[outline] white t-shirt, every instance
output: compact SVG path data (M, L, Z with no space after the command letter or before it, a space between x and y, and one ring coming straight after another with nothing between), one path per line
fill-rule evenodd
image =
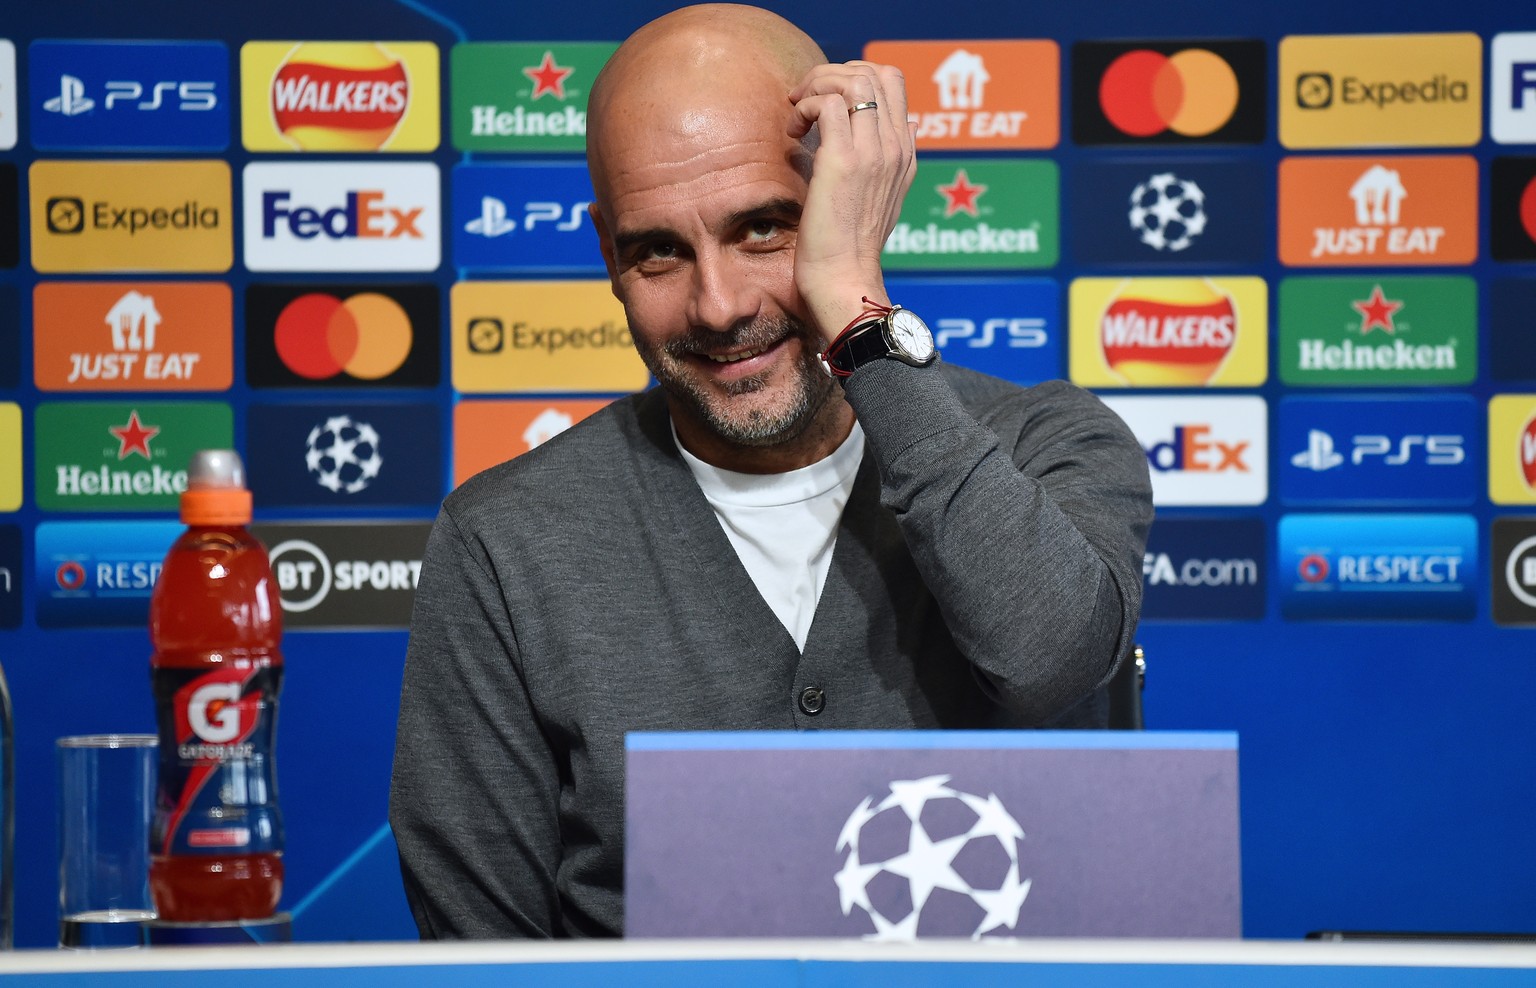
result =
M832 454L808 466L780 474L746 474L713 467L678 446L736 552L762 596L803 651L831 562L840 516L849 497L863 456L864 436L856 421L849 436Z

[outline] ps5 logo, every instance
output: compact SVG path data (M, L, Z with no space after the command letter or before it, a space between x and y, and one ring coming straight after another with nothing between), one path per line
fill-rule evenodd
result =
M531 231L540 223L555 223L554 229L561 232L571 232L581 228L590 202L583 201L572 204L569 209L562 203L551 201L530 201L523 203L522 230ZM480 215L464 224L465 232L478 236L494 238L513 233L520 227L518 221L510 216L506 203L496 196L481 196Z
M1395 445L1390 437L1378 434L1353 435L1349 462L1356 467L1371 461L1392 467L1407 465L1419 458L1427 466L1454 466L1465 461L1464 437L1460 435L1432 435L1410 434L1402 436ZM1333 437L1323 430L1309 429L1307 448L1293 455L1291 459L1292 466L1316 472L1323 472L1342 465L1345 461L1345 456L1337 451Z
M1033 349L1045 346L1048 341L1045 318L1021 317L1017 318L992 318L979 322L962 318L945 318L936 321L935 343L940 348L964 340L966 346L973 348L989 348L999 336L1006 338L1008 347Z
M105 83L104 110L111 111L121 107L147 112L159 110L174 101L176 110L194 112L210 111L218 106L214 81L196 81L190 82L162 81L146 84L136 81L109 81ZM92 111L97 103L86 94L84 82L75 76L64 74L60 77L60 95L44 102L44 110L70 117Z

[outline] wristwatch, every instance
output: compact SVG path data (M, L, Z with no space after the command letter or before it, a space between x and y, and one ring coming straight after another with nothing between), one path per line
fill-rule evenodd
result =
M820 355L823 368L833 377L845 379L861 366L882 358L894 358L915 367L929 366L938 358L930 328L917 314L900 306L888 308L877 306L878 312L870 319L855 322L843 331Z

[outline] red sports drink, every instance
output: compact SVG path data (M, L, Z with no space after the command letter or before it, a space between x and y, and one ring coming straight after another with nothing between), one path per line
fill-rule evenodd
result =
M157 706L160 760L149 882L160 919L179 921L221 921L270 917L276 908L283 881L283 829L277 799L274 759L275 722L282 671L280 602L265 547L248 532L252 503L239 455L228 449L196 452L189 467L187 490L180 496L181 518L188 527L171 547L154 588L150 609L151 671Z

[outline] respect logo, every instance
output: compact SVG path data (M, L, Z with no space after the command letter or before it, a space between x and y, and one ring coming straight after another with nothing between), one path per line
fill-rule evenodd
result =
M436 45L425 42L252 42L241 46L242 138L246 150L304 152L431 151L439 147L439 55Z
M1470 515L1408 514L1310 514L1282 516L1278 532L1282 614L1290 619L1470 620L1476 613L1475 581L1478 573L1478 536L1476 522Z
M232 310L229 286L218 283L150 282L54 282L37 285L33 297L34 377L39 388L46 391L208 391L228 389L232 378Z
M229 168L223 161L80 161L36 161L29 169L33 266L40 272L147 271L225 272L234 260L230 227L231 199Z
M635 350L622 305L613 297L607 280L585 281L483 281L455 283L451 291L453 375L454 388L463 393L568 392L633 392L643 389L650 377Z
M1134 387L1255 386L1267 379L1267 288L1262 278L1080 278L1073 281L1070 292L1071 316L1071 375L1073 382L1090 387Z
M1150 41L1139 43L1081 42L1073 46L1073 134L1080 144L1260 143L1265 135L1265 85L1267 66L1263 41Z
M1472 146L1481 135L1482 42L1475 33L1432 34L1289 36L1279 44L1280 116L1280 142L1289 149L1390 146Z
M1368 157L1284 158L1279 167L1279 254L1286 265L1343 266L1455 265L1472 263L1478 252L1478 168L1474 158L1463 156Z
M961 150L1051 148L1059 144L1059 46L1050 40L971 40L967 41L873 41L865 46L864 59L899 67L908 81L908 111L917 118L917 141L920 148Z

